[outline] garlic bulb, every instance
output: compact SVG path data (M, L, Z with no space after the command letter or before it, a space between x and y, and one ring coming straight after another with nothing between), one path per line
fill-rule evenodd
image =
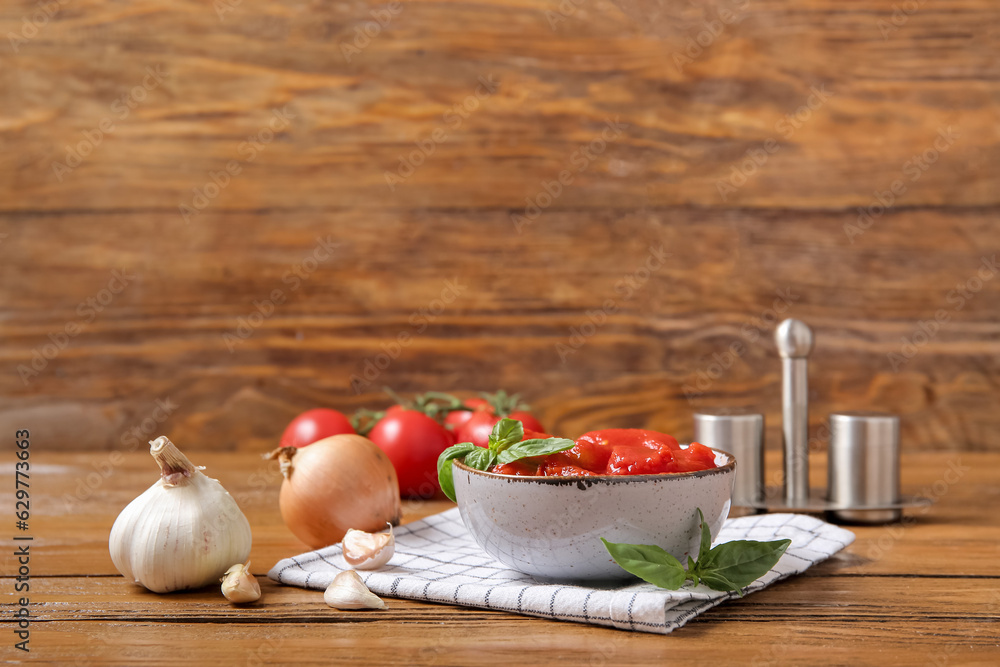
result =
M386 609L385 603L368 589L358 574L352 569L338 574L326 590L324 594L324 600L331 607L342 610L377 609Z
M261 591L259 583L249 570L250 561L243 564L237 563L229 568L222 579L221 590L226 599L237 604L257 601L261 596Z
M376 569L387 563L394 553L395 542L391 524L388 524L389 528L387 533L373 534L354 529L348 530L342 541L344 560L354 568L363 570Z
M161 478L128 505L117 518L112 528L109 541L111 558L116 568L126 577L154 592L161 593L205 586L218 580L234 562L246 562L251 548L251 535L249 523L234 500L219 482L204 475L165 436L150 442L150 453L161 468Z

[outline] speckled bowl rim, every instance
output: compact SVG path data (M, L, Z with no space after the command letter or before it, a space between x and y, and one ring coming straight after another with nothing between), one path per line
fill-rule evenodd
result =
M709 447L714 453L723 455L728 458L728 462L715 468L688 472L646 474L642 475L595 475L585 476L581 475L552 477L508 475L482 471L467 466L462 462L455 460L454 464L461 469L480 476L493 479L520 482L559 485L572 485L579 486L581 482L589 486L598 483L606 483L610 485L644 482L649 482L660 480L697 478L729 473L735 470L736 460L732 454L715 448Z

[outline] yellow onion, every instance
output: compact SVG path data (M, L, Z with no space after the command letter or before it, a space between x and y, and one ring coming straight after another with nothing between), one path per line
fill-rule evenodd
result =
M401 514L399 488L394 468L385 453L365 437L353 433L332 436L300 448L279 448L268 456L279 459L284 477L279 498L280 511L287 526L296 537L314 549L340 542L350 528L371 532L384 529L386 523L398 526Z

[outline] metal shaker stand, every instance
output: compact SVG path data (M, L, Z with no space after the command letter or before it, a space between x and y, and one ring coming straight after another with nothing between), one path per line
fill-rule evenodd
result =
M737 473L742 465L746 470L737 479L732 504L761 511L824 512L835 522L873 524L899 521L903 509L929 505L932 501L925 497L901 494L899 490L899 419L892 415L868 412L835 413L830 416L831 432L828 466L828 489L809 489L808 392L807 358L813 347L812 329L799 320L790 319L782 322L775 332L776 345L782 360L782 422L784 467L784 487L766 487L764 483L763 450L763 416L736 410L703 411L695 414L695 441L731 452L737 458Z

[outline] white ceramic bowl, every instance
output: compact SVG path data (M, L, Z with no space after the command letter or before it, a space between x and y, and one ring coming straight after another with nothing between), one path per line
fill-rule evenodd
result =
M478 544L493 557L510 568L544 579L571 580L612 580L632 577L612 560L600 538L619 543L659 545L686 565L688 555L697 558L700 535L697 507L702 510L714 539L729 513L736 461L730 454L714 449L717 468L697 472L626 476L564 477L524 477L482 472L456 462L453 475L457 500L464 523Z

